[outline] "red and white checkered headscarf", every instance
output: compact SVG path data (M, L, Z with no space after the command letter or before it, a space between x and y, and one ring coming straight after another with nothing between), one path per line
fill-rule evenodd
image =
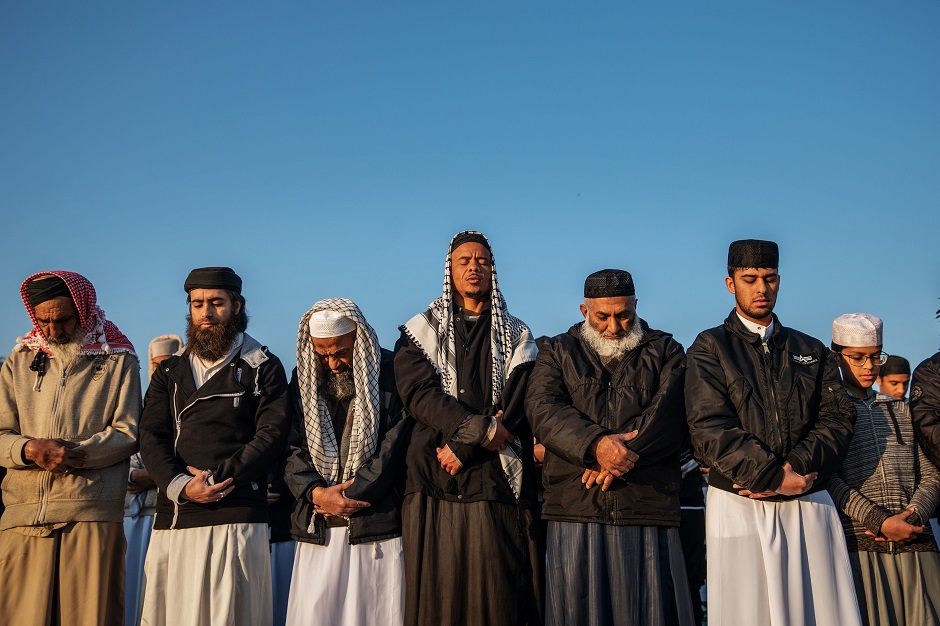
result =
M28 288L29 283L35 279L44 277L55 276L63 280L68 288L79 315L81 330L85 333L80 350L82 354L98 355L125 352L136 355L132 342L111 322L106 320L104 311L97 305L95 289L89 280L77 273L59 270L36 273L25 279L21 286L21 296L33 325L33 329L28 334L17 339L17 345L33 350L41 350L48 354L52 353L45 338L36 321L34 307L30 302Z

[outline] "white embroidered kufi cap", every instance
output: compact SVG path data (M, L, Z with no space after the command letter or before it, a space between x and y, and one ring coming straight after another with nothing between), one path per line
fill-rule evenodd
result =
M871 347L883 345L882 337L883 321L874 315L864 313L843 314L833 321L832 332L832 343L846 347Z
M308 325L311 337L324 339L341 336L349 333L355 331L357 327L355 322L338 311L323 310L315 312L310 316Z
M150 358L172 355L178 351L181 347L180 341L176 338L171 338L157 338L150 343Z

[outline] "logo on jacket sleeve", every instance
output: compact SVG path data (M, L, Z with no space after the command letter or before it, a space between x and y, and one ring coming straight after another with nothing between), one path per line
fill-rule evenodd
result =
M915 384L911 389L910 394L910 400L913 401L919 399L923 394L923 390L919 384Z
M791 359L794 364L800 365L804 366L813 365L819 362L818 357L814 354L805 355L795 354L791 353Z

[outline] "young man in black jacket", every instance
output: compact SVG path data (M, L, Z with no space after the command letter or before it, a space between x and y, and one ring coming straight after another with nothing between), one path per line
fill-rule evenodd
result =
M760 624L770 626L822 624L858 625L860 621L852 575L837 511L824 484L841 466L851 438L855 414L828 349L820 341L780 324L773 312L779 286L777 244L768 241L746 240L730 244L726 287L735 297L735 307L722 326L701 332L688 351L685 399L695 457L710 470L706 506L708 565L708 621L710 625Z
M396 445L391 436L408 436L396 427L403 415L395 384L391 353L381 349L377 336L355 303L342 297L318 301L301 319L298 333L297 366L289 389L294 427L285 478L297 500L292 518L292 534L298 540L286 621L293 626L308 624L402 624L404 611L403 561L401 536L399 468L387 472L381 465L380 446L394 458Z
M527 392L526 407L536 438L545 445L543 517L549 520L547 548L546 615L548 624L608 625L653 624L692 626L693 617L678 531L680 470L679 453L688 442L683 398L684 350L668 333L652 329L636 315L635 287L630 273L620 270L601 270L586 278L581 312L586 320L548 341L539 352Z
M152 377L141 422L141 450L144 462L160 490L151 542L146 559L142 615L142 624L198 624L210 626L270 626L273 617L268 539L267 471L280 460L289 430L286 375L279 360L245 331L248 322L240 277L228 267L193 269L185 283L190 311L186 350L161 363Z

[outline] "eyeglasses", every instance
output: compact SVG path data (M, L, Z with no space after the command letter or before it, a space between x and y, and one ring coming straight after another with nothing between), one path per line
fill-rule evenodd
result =
M852 365L858 367L864 366L867 361L871 360L872 364L882 365L886 362L889 355L887 353L883 352L871 356L863 355L850 355L840 352L839 355L847 360Z

